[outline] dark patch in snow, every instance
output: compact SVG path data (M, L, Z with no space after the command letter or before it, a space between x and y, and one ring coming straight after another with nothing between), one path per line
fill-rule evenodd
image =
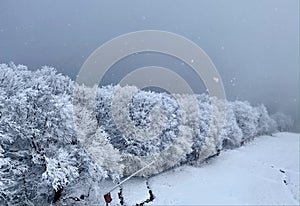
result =
M60 188L56 191L55 192L53 200L53 203L57 203L55 202L59 201L60 198L62 194L61 195L63 188Z
M120 201L120 204L123 205L124 205L124 199L122 191L123 190L121 186L120 187L120 191L119 189L118 197Z
M149 194L149 198L144 201L140 203L137 203L136 206L143 206L147 203L148 203L152 202L155 198L155 197L150 187L148 180L147 179L146 183Z

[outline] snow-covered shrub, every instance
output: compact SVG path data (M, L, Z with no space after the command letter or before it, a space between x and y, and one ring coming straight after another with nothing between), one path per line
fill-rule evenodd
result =
M242 131L243 135L242 142L241 140L242 145L245 141L248 141L256 136L257 134L258 121L259 115L256 109L249 104L250 103L246 101L244 102L240 101L236 101L232 103L232 109L236 119L238 125Z
M259 105L261 106L256 107L256 109L259 115L258 122L257 131L257 135L270 135L275 132L276 132L277 128L277 124L275 120L270 117L266 108L264 105Z
M288 131L292 128L294 123L292 118L291 117L291 116L284 114L280 112L278 112L272 115L271 116L272 119L277 123L277 127L280 132L287 131Z

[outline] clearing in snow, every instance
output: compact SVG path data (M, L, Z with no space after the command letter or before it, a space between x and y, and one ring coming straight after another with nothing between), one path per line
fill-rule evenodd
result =
M148 205L299 205L299 134L287 133L278 133L271 136L263 136L255 138L255 140L237 149L224 151L217 157L210 160L199 167L183 166L153 177L148 180L152 191L155 197ZM146 184L146 180L141 178L134 178L126 182L122 187L122 193L125 205L134 205L144 201L149 198L149 192ZM112 205L119 205L118 193L118 189L112 193ZM108 181L104 181L102 190L98 192L103 194L111 187L112 183Z

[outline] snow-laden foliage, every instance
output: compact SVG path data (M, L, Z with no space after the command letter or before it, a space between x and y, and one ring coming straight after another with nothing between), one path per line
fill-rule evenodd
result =
M85 157L74 133L70 92L73 84L69 78L56 74L55 70L51 68L46 68L33 72L28 70L23 66L12 65L1 65L0 74L0 89L1 93L0 102L1 115L0 120L0 138L1 151L0 184L5 186L0 188L0 205L5 205L8 203L14 205L28 205L32 204L43 205L51 203L55 194L55 190L61 189L67 185L77 181L78 176L84 176L90 172L86 169L92 166L93 162ZM105 175L101 170L96 168L101 179L101 174ZM65 157L63 154L69 154Z
M188 162L192 162L201 159L200 154L207 149L203 149L201 148L206 148L209 144L210 140L208 138L210 135L210 128L212 125L212 110L210 100L208 95L204 94L196 96L199 108L198 110L199 112L199 120L196 127L194 129L196 130L193 139L192 152L188 154L187 155L187 160Z
M241 129L237 123L236 118L233 111L232 107L233 103L228 103L227 106L226 115L226 119L225 124L221 132L222 146L225 149L231 149L237 147L239 147L241 144L243 136L242 130Z
M45 67L36 71L30 71L25 66L10 64L0 64L0 205L69 205L98 204L99 196L97 188L104 178L110 178L116 181L123 177L130 175L141 168L152 163L147 169L137 174L139 176L150 176L167 170L181 164L197 164L208 158L217 154L223 149L233 149L259 135L271 134L277 130L282 131L289 129L293 123L290 117L277 113L270 118L266 108L262 105L253 108L247 101L224 102L204 94L198 95L166 94L139 90L135 87L110 86L89 88L78 85L67 77L57 73L53 68Z
M110 139L111 143L122 152L133 154L139 156L144 156L156 153L166 148L175 138L178 132L178 106L175 100L170 97L166 94L159 94L151 92L138 91L136 87L130 87L122 88L118 86L107 86L99 89L97 94L96 109L99 126L102 126L109 135L115 137ZM128 103L124 100L133 93L134 94L132 99ZM162 112L163 116L159 116ZM160 132L157 135L156 131ZM156 107L159 111L155 109ZM146 132L143 131L144 128Z
M284 114L280 112L278 112L272 115L271 116L272 119L276 121L278 131L282 132L285 131L289 131L293 126L294 122L292 118L291 117L291 116Z
M74 95L73 96L74 120L74 124L76 132L77 137L80 143L88 152L92 157L96 163L108 173L108 175L114 178L119 178L122 174L123 166L121 163L121 157L118 150L111 145L109 141L110 137L99 125L96 117L95 106L95 100L93 96L94 88L89 88L82 86L76 86Z
M269 116L267 109L264 105L260 105L256 108L259 116L258 118L257 135L270 135L276 131L278 126L277 125L276 121ZM285 129L289 129L291 128L287 128Z
M64 150L60 149L60 151L58 151L58 156L53 158L49 158L45 157L46 163L46 171L42 174L43 178L51 184L56 191L63 188L69 183L70 179L74 179L78 177L79 176L78 169L76 166L77 161L76 158L71 156L71 154Z
M158 164L159 160L149 168L146 173L141 172L139 175L152 175L173 167L179 164L181 160L185 158L185 154L190 151L190 147L191 141L182 139L186 141L179 141L178 137L185 136L192 137L192 134L187 134L189 130L180 128L180 116L179 107L174 97L166 94L160 94L152 92L139 91L136 87L126 87L122 88L118 86L108 86L99 89L97 93L96 109L99 126L105 130L110 137L110 143L119 150L122 156L124 167L124 175L128 175L141 168L155 159L160 159L161 162L168 162L168 164ZM174 157L170 159L170 152ZM168 154L161 155L163 151Z
M243 143L248 141L255 137L257 135L258 121L259 116L258 112L255 108L251 106L249 102L245 101L246 102L239 101L235 101L232 105L232 109L236 119L238 125L242 131L243 135L241 142L243 145Z

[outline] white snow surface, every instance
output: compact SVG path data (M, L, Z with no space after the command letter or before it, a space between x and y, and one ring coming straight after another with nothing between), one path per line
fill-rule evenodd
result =
M253 141L237 149L224 151L218 156L209 160L198 167L187 166L183 166L155 176L149 179L150 186L155 197L154 201L145 205L299 205L299 134L289 133L278 133L271 136L263 136L255 138ZM145 182L147 180L140 178L134 178L123 184L123 193L125 205L134 205L141 202L150 197ZM98 194L104 194L111 187L115 185L111 182L107 181L102 184L101 191L97 191ZM111 205L119 205L119 200L117 196L118 189L111 193L113 200Z

